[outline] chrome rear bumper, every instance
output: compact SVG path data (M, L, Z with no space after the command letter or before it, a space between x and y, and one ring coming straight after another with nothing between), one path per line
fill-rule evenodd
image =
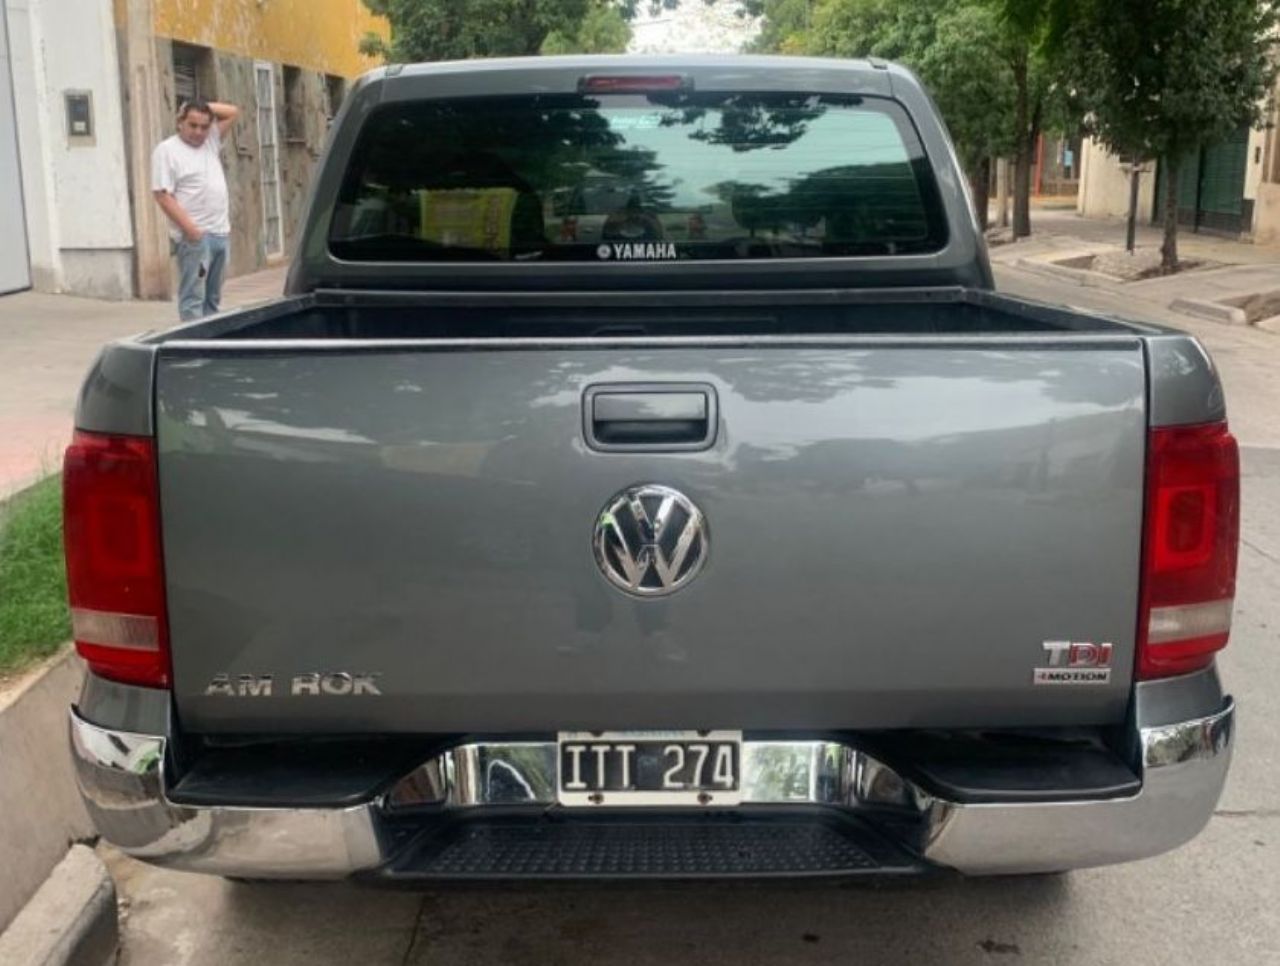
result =
M886 818L903 845L927 862L969 874L1027 873L1108 864L1147 857L1172 849L1194 837L1209 820L1224 785L1232 748L1234 703L1225 697L1215 713L1172 723L1133 728L1142 767L1142 790L1129 797L1098 800L964 804L932 796L855 747L823 741L744 741L742 761L743 802L750 807L821 806L839 813ZM464 744L428 761L377 799L350 808L260 808L176 805L165 794L165 737L101 728L71 710L71 742L81 793L101 835L122 850L150 862L186 870L261 878L336 878L374 869L387 863L402 842L393 829L406 806L427 806L437 814L458 816L482 806L524 807L537 816L554 804L556 753L554 742Z

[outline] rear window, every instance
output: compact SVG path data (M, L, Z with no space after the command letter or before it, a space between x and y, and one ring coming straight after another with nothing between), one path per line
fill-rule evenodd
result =
M899 104L880 98L812 94L648 94L527 96L412 102L381 107L366 123L353 154L331 225L330 250L336 258L354 261L665 261L695 259L756 259L929 253L946 243L946 224L932 172L914 128Z

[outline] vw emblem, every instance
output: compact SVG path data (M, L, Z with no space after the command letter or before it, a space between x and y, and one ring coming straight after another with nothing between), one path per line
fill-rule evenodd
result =
M657 484L645 484L631 487L615 495L601 511L595 525L594 546L597 564L612 584L629 593L646 597L662 596L675 592L692 580L704 566L709 550L709 538L705 516L690 499L675 489Z

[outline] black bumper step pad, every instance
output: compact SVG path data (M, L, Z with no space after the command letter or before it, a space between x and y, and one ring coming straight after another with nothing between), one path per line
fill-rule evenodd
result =
M546 821L511 823L464 822L420 842L382 873L393 879L530 879L802 877L918 873L926 868L916 859L851 821L793 820L715 822L698 820L641 823L621 821Z

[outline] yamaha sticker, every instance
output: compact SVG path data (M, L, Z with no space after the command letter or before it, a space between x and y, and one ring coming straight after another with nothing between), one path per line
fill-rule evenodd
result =
M670 260L678 258L675 244L670 242L637 242L635 243L604 243L597 246L597 255L600 260L630 261L635 260Z

